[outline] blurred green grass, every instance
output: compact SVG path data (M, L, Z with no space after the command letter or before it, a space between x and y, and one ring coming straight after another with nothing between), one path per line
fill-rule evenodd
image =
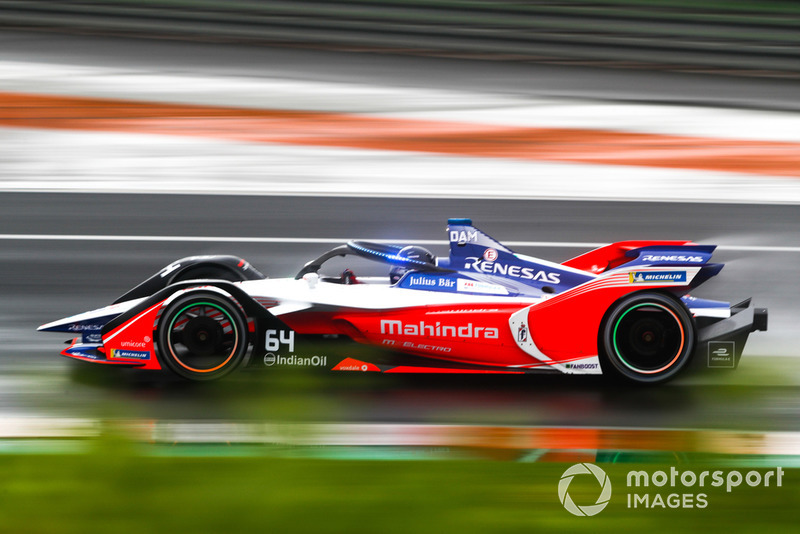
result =
M98 440L94 454L0 456L0 528L1 532L58 534L97 532L129 533L222 532L312 532L317 533L534 532L538 531L591 532L693 531L725 532L734 524L737 532L761 532L766 524L775 532L794 532L800 515L797 508L800 496L798 470L787 470L781 488L741 487L728 494L721 488L707 488L709 506L704 509L627 509L625 478L629 469L668 470L670 466L602 464L615 486L611 504L596 517L575 517L564 510L557 498L557 484L568 463L528 464L491 461L447 461L439 462L252 458L142 457L115 440ZM569 492L582 499L594 490L576 479ZM698 473L702 466L691 466Z

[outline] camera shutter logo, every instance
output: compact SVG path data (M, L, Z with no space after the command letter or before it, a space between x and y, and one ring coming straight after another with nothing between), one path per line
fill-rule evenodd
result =
M593 516L599 513L606 507L610 500L612 489L610 479L603 470L594 464L586 463L580 463L569 467L563 474L559 482L558 491L559 500L566 510L577 516ZM579 506L574 503L568 492L569 486L573 478L577 475L592 475L596 478L602 489L596 503L592 505Z

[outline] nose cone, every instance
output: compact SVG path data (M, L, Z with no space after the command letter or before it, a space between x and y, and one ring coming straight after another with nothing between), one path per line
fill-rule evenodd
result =
M144 299L135 299L132 300L60 319L40 326L37 330L51 332L94 333L99 333L103 326L111 320L135 306Z

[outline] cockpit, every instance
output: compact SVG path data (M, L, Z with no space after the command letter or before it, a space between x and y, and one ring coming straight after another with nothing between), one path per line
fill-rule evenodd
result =
M319 276L320 281L343 284L355 284L367 282L376 283L388 283L395 286L408 272L452 273L452 270L437 266L437 259L430 251L423 247L414 245L400 245L362 241L351 241L335 248L307 263L298 273L295 278L301 279L310 274L315 274ZM327 263L334 263L330 260L347 256L354 256L382 264L389 269L380 269L385 273L381 276L370 276L379 273L374 268L365 270L369 276L356 275L352 267L348 266L333 274L328 270L323 271L323 265Z

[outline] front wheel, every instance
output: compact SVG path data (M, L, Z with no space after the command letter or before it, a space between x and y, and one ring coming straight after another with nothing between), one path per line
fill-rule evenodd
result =
M157 335L159 354L163 363L171 370L182 377L194 380L210 380L219 378L231 372L242 362L248 348L246 320L236 303L225 297L211 293L194 293L178 298L167 307L160 320Z
M629 380L642 383L662 382L675 376L688 362L694 349L695 341L694 326L691 318L683 305L674 299L658 293L640 293L624 298L611 308L601 330L602 345L606 358L618 373Z

